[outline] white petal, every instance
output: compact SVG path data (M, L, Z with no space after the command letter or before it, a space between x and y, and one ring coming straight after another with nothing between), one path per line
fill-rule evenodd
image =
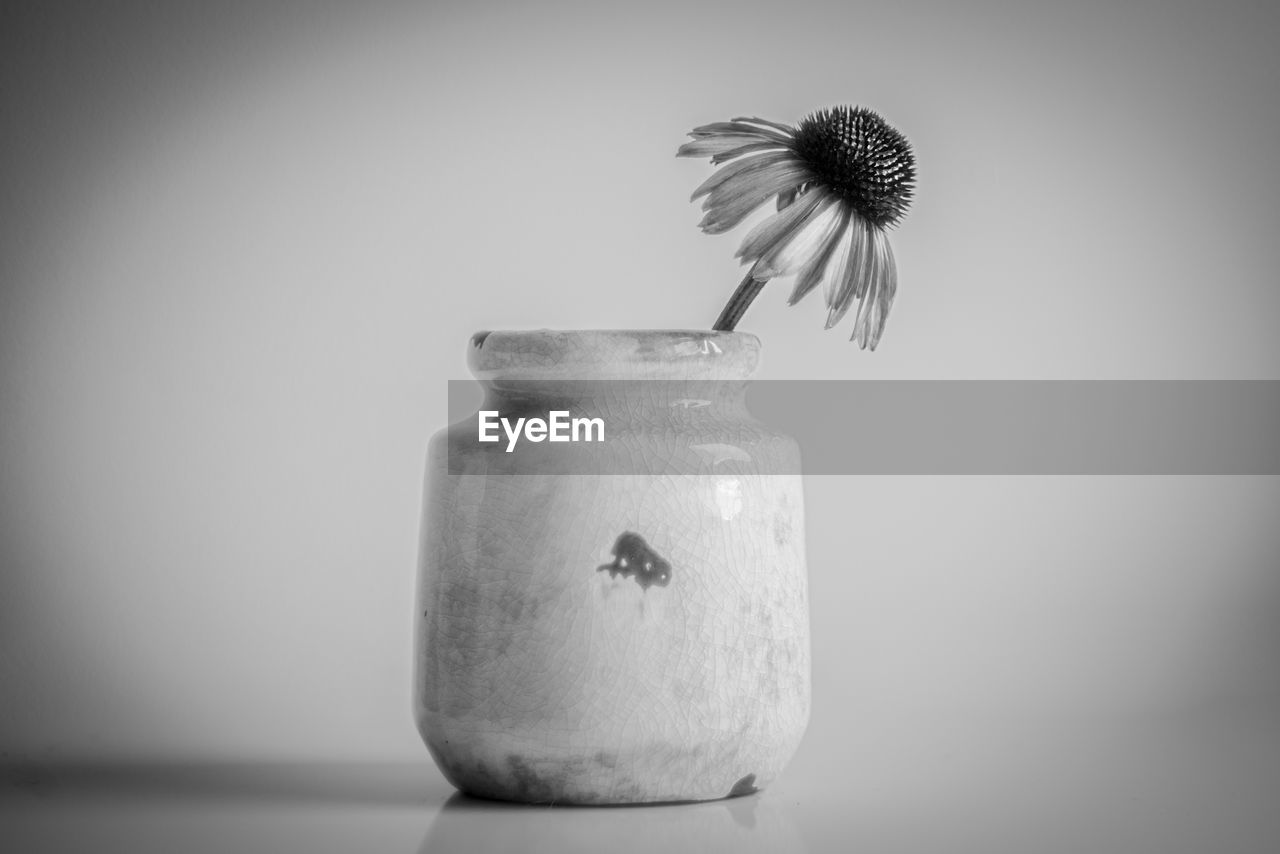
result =
M841 220L839 213L840 205L835 197L828 195L813 213L808 216L798 229L793 231L790 238L785 241L779 241L760 261L759 269L773 276L786 276L796 272L827 244Z
M779 148L781 144L754 134L750 135L721 135L698 138L680 145L676 156L698 157L719 155L725 152L748 145L758 145Z
M722 233L737 225L759 206L778 193L792 189L812 178L808 168L802 165L782 164L749 175L715 190L708 197L703 206L709 211L700 224L707 233Z
M878 312L870 343L870 350L875 350L885 326L890 309L896 295L897 285L897 278L896 261L892 252L887 233L881 233L881 240L884 252L882 260L882 269L884 273L881 290L877 304Z
M830 306L848 273L848 268L853 257L853 253L858 227L858 221L855 215L851 215L832 254L831 258L825 270L823 278L826 302Z
M835 205L836 222L831 233L813 256L804 265L797 276L793 291L788 300L788 305L794 305L822 281L824 272L828 270L828 264L837 249L845 240L850 220L848 208L843 205Z
M711 159L712 165L719 165L742 156L770 151L786 150L775 142L758 142L740 146L715 155Z
M888 279L883 248L886 244L882 229L873 228L873 265L857 315L853 337L862 349L866 349L869 344L873 350L880 337L887 314L887 308L884 301Z
M751 123L773 129L789 137L794 137L795 129L791 126L755 117L738 117L731 120L735 123Z
M874 307L879 294L880 282L878 275L872 275L868 280L865 294L860 303L856 318L852 340L856 341L861 349L867 348L871 335L870 325Z
M765 255L782 240L793 234L802 223L828 196L823 190L801 195L797 201L780 212L768 217L749 232L736 255L747 261L753 261Z
M703 208L707 209L714 205L724 205L751 188L772 179L772 177L783 172L801 174L809 177L808 165L788 155L776 160L771 153L750 158L749 161L765 161L765 165L760 168L743 169L713 187L703 202ZM722 167L722 171L726 171L741 163L750 162L745 160Z
M742 122L735 121L714 123L694 128L690 135L696 137L710 136L724 134L754 134L783 143L789 143L793 137L790 132L784 133L779 131Z
M830 329L840 321L852 305L857 292L869 271L869 259L872 254L870 235L865 221L855 213L852 218L850 229L852 235L850 256L842 277L836 281L829 282L827 293L829 312L825 328Z
M763 154L741 160L719 169L696 189L691 196L691 201L708 194L723 184L736 178L743 174L761 170L774 165L795 160L794 156L786 152L768 152Z
M708 194L702 205L704 209L732 204L745 195L757 195L766 185L774 188L765 193L766 197L795 188L806 179L811 177L808 167L799 161L774 162L759 170L747 170L714 188ZM795 176L798 180L785 180L781 180L781 176Z

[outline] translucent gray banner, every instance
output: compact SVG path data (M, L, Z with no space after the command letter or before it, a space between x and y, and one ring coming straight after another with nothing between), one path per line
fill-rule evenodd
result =
M440 436L432 453L446 456L449 473L526 474L676 474L681 473L1037 475L1280 475L1280 381L766 381L714 383L653 380L560 382L506 381L483 390L475 381L449 381L449 441Z

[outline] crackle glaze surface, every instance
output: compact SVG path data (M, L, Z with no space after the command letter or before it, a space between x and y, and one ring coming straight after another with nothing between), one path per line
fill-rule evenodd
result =
M659 391L638 395L608 395L582 404L605 417L610 440L593 453L639 455L666 453L679 429L681 443L708 447L733 464L723 472L640 474L504 474L513 457L471 447L461 465L447 466L451 437L476 427L473 418L433 437L428 456L416 632L415 714L423 738L450 783L473 795L517 801L596 804L703 800L748 794L772 781L795 751L809 718L810 669L802 488L796 471L794 442L751 419L739 394L723 395L691 418ZM742 333L678 332L492 333L473 337L470 365L487 389L486 408L504 408L504 379L538 380L551 398L578 378L746 380L757 362L759 341Z

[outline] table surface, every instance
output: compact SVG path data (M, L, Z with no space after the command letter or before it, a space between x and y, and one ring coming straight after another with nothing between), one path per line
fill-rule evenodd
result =
M963 745L870 744L855 755L809 742L782 777L759 794L727 801L650 807L532 807L475 800L453 791L428 759L413 763L9 763L0 771L0 852L308 852L579 852L674 854L678 852L984 852L1161 852L1252 852L1274 854L1280 846L1280 726L1219 728L1215 737L1180 738L1144 722L1123 733L1076 730L1052 739L1009 731Z

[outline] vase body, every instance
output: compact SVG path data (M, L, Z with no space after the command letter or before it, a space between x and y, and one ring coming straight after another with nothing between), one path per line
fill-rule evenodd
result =
M476 796L523 802L601 804L708 800L753 792L778 775L799 744L810 713L810 660L802 489L796 443L750 417L742 390L758 359L759 340L740 332L537 332L482 333L473 338L468 363L487 392L482 409L526 414L567 405L576 415L600 417L606 441L577 452L572 466L538 462L542 444L477 446L477 419L465 419L433 436L428 453L416 614L414 707L418 728L432 756L453 786ZM581 473L583 454L593 455L592 474Z

